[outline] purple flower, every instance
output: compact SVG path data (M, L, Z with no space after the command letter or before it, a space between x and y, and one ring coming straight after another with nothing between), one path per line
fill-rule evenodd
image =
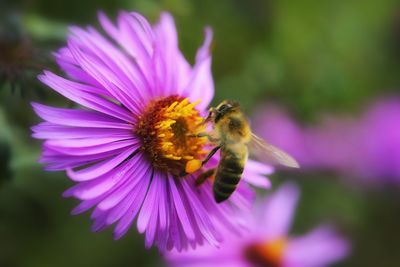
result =
M163 13L158 23L153 27L138 13L120 12L115 26L103 13L98 16L103 29L109 36L104 36L92 27L83 28L71 27L66 46L60 49L55 55L58 64L66 74L67 79L46 70L38 79L60 94L78 104L76 109L51 107L33 103L34 111L45 121L33 128L35 138L44 139L41 161L49 171L65 170L70 178L77 184L65 192L63 196L76 198L82 201L71 213L76 214L92 209L93 231L98 231L114 224L114 236L117 240L128 231L136 219L139 233L145 233L145 243L148 248L155 243L162 250L175 248L179 250L205 243L216 245L223 239L219 230L220 224L237 233L241 228L241 221L232 216L239 210L251 208L253 193L243 181L227 203L217 204L213 199L210 180L199 186L194 185L198 174L179 177L189 160L204 158L209 149L203 138L192 138L187 135L203 131L202 117L214 94L211 66L210 45L212 38L212 30L206 27L204 43L197 52L195 66L190 66L178 48L177 35L173 19L168 13ZM269 181L261 175L273 172L271 167L249 161L242 180L262 187L269 188ZM218 162L215 158L208 165L214 165Z
M346 162L350 163L352 156L348 152L357 137L354 121L348 118L343 118L339 119L332 117L324 117L319 125L311 126L303 126L290 116L284 108L274 105L269 104L259 109L253 119L257 128L254 130L271 143L280 147L292 154L299 162L303 169L328 169L337 170L343 167Z
M393 97L379 100L371 105L359 116L321 116L319 124L308 126L301 126L282 109L272 106L264 107L256 114L254 121L257 127L256 131L268 141L281 147L296 157L299 161L303 169L319 169L332 170L350 177L358 178L364 182L379 183L400 183L400 98Z
M249 218L247 222L250 227L250 231L241 238L228 233L224 233L227 237L225 242L221 244L220 249L209 246L203 247L195 251L191 251L183 253L171 252L166 255L170 265L176 267L212 266L249 267L267 266L276 267L317 267L326 266L336 261L343 259L348 253L349 249L349 245L346 240L335 233L330 226L325 225L321 226L302 236L290 237L289 232L299 195L297 187L293 184L288 183L283 185L275 192L270 196L265 199L258 205L253 217Z
M302 127L292 119L283 108L273 104L268 104L258 109L252 119L252 123L254 127L255 132L273 144L287 152L297 160L298 160L302 169L310 163L308 150Z
M389 182L400 183L400 97L394 97L381 100L372 105L363 116L357 130L361 133L362 137L358 142L360 150L357 159L356 166L354 170L359 176L364 177L372 182L379 182L384 178Z

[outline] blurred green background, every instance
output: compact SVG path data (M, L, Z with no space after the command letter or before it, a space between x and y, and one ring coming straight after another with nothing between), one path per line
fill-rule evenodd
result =
M40 0L10 1L0 0L0 74L0 137L0 266L159 266L163 264L156 249L145 250L143 238L133 229L121 241L113 241L110 230L96 234L90 233L90 220L88 214L70 217L69 212L77 202L71 199L63 199L60 194L71 184L64 173L45 172L37 162L41 144L30 138L30 127L39 121L32 112L29 101L37 101L49 104L62 103L62 99L39 84L35 78L41 68L54 68L50 52L63 45L68 25L97 24L96 12L101 9L114 18L119 9L138 10L155 23L161 11L166 10L174 15L179 33L180 47L192 63L196 49L203 39L202 28L208 24L214 29L213 70L216 87L216 102L228 98L240 100L249 116L257 106L267 101L285 105L301 122L312 123L321 113L356 114L368 103L379 96L400 94L400 4L399 0L364 1L354 0L322 1L312 0L290 1L235 0L203 1L167 0L162 1L146 0ZM331 173L289 174L281 173L271 176L275 186L288 177L299 182L303 192L295 222L294 233L302 233L324 221L333 221L351 241L353 248L350 257L336 266L400 266L400 196L398 187L383 186L378 188L354 185L350 185Z

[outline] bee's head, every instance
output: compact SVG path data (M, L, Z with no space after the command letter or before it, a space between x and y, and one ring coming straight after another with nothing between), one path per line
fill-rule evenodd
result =
M227 114L229 114L233 112L240 111L240 106L238 102L230 100L224 100L216 107L210 108L210 112L206 120L208 121L213 120L215 121L213 122L217 122L223 117Z

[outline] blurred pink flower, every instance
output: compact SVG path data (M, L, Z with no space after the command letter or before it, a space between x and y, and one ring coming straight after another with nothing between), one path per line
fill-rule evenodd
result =
M359 147L361 151L358 156L357 172L364 177L374 180L378 177L385 177L392 181L400 182L400 98L386 99L375 104L364 114L360 124L360 129L362 136Z
M198 267L202 266L213 267L221 266L238 267L256 267L260 266L283 267L316 267L325 266L342 259L348 254L349 248L348 242L333 231L330 226L323 225L302 236L295 237L289 236L289 232L298 200L299 194L298 188L294 184L288 183L283 185L275 192L260 202L255 211L253 217L249 217L247 222L251 231L240 238L225 232L226 240L219 249L209 246L201 247L195 251L180 253L172 251L166 255L171 267Z
M300 125L295 122L282 107L272 104L268 104L258 109L251 121L252 122L252 126L255 132L273 144L287 152L297 160L298 160L302 168L311 161L308 156L306 140L304 138L303 130Z
M320 119L320 123L313 126L302 127L281 108L274 106L267 106L260 109L256 114L253 121L257 132L268 141L284 149L295 157L300 163L303 169L324 169L336 171L343 174L361 178L365 181L374 182L400 182L400 98L386 98L373 104L362 114L358 117L343 117L326 116Z

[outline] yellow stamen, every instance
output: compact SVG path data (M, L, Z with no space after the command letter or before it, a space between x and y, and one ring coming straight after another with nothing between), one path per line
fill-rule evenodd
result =
M176 101L172 103L166 110L166 112L172 111L179 102Z
M192 173L201 168L201 161L208 152L205 148L207 139L190 137L197 133L205 131L205 125L201 124L203 119L195 108L201 101L200 100L190 103L188 98L181 98L177 96L171 96L152 103L148 107L140 118L136 133L143 138L144 143L143 147L149 156L155 167L178 175L187 169Z

